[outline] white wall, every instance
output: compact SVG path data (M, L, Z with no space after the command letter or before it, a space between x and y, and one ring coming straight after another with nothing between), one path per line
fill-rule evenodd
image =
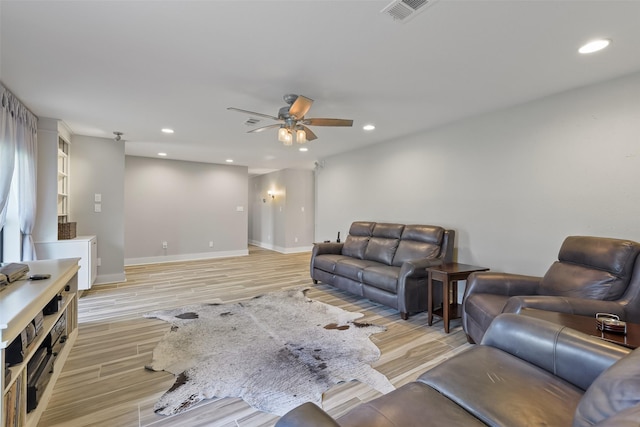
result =
M179 260L242 255L248 254L247 244L248 238L248 167L210 164L172 160L126 156L124 177L125 185L125 265ZM162 248L162 241L167 241L167 249ZM213 248L208 244L213 241Z
M46 242L58 240L57 196L58 192L58 139L59 133L70 142L70 132L56 119L40 117L38 120L37 141L38 152L37 183L36 219L33 231L33 238L35 242Z
M69 218L77 223L77 236L96 235L98 257L101 261L95 284L125 281L124 264L124 177L125 151L123 142L116 142L112 139L73 135L71 139L70 170L71 175L69 195L70 205ZM95 194L101 194L101 212L94 212Z
M284 253L307 251L311 250L314 233L314 177L312 171L307 170L286 169L250 178L249 199L249 243ZM269 190L274 193L274 198L268 195Z
M569 235L590 235L640 240L640 75L634 74L619 79L549 97L519 106L454 123L429 132L324 159L317 171L316 241L334 240L338 230L345 235L352 220L365 220L442 225L457 230L457 261L486 266L493 270L542 275L555 259L563 239Z

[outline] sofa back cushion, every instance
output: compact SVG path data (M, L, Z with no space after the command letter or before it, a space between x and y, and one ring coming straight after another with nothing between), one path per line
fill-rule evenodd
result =
M370 237L366 236L358 236L348 235L344 243L342 250L342 255L343 255L359 259L363 259Z
M629 283L634 265L640 249L640 245L635 242L617 239L583 236L571 236L566 238L559 252L558 259L550 268L542 279L538 293L542 295L552 295L595 299L600 300L617 300L623 295Z
M346 238L342 250L342 255L343 255L359 259L363 259L367 245L372 234L376 222L357 221L352 223L349 232L349 234Z
M365 250L364 259L375 261L389 265L391 265L403 231L405 226L402 224L397 224L377 223L374 228L370 239Z
M574 418L573 427L590 427L616 415L621 412L640 404L640 349L636 349L628 355L616 362L595 379L581 399L577 407Z
M349 231L349 235L358 236L362 236L371 237L376 224L375 222L357 221L351 224Z
M393 261L393 266L400 266L405 262L412 259L425 258L437 258L440 254L441 248L445 231L442 227L426 225L406 225L404 229L397 249Z

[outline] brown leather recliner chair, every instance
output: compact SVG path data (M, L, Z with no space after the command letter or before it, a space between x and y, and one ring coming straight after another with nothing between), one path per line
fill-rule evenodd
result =
M479 343L493 319L501 313L519 313L522 308L530 308L589 316L594 316L598 312L617 314L623 320L640 324L640 262L636 262L640 251L640 243L628 240L583 236L571 236L566 238L560 249L558 258L543 277L538 277L496 272L478 272L469 276L463 300L463 327L470 342Z

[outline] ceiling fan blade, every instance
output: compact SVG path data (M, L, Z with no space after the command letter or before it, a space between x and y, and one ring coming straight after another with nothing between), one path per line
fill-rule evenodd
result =
M277 117L276 117L269 115L251 111L232 107L228 107L227 109L230 110L248 114L250 115L263 117L278 121L279 120L281 120Z
M303 120L305 125L322 126L349 126L349 127L353 125L353 120L343 119L321 118L311 118Z
M250 130L246 133L256 133L261 132L265 130L282 127L281 126L280 124L275 124L271 125L265 126Z
M311 141L317 139L317 136L313 133L311 129L303 125L302 126L306 134L306 139L307 141Z
M299 95L295 102L290 106L289 110L289 114L296 119L301 119L307 113L311 106L314 101L311 99L301 95Z

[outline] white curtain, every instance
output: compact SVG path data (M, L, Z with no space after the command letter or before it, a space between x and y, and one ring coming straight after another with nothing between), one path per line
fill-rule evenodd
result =
M6 214L12 178L14 170L16 141L15 134L15 124L16 126L15 112L12 108L12 95L0 84L0 182L0 229L4 226L6 218Z
M33 243L32 232L35 223L36 209L37 183L37 143L36 124L26 124L18 127L17 132L17 161L16 165L18 173L18 205L20 229L22 236L22 249L21 260L26 261L35 260L36 256L35 247Z
M6 218L6 211L12 179L16 168L18 184L18 206L20 229L23 236L21 260L26 261L35 259L35 250L31 233L33 228L36 214L37 168L37 118L12 94L4 86L0 85L0 116L1 120L0 139L0 229L4 226Z

